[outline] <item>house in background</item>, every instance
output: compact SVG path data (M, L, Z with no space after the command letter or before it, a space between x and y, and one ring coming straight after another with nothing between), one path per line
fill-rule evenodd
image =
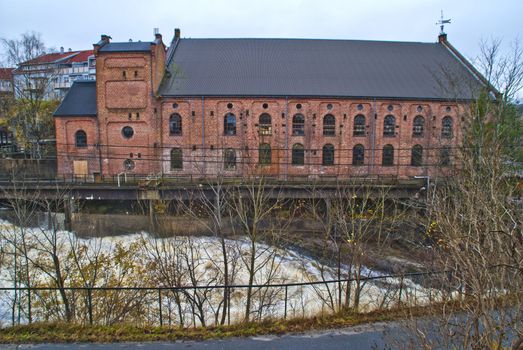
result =
M93 50L73 51L70 50L66 52L62 47L59 52L45 54L31 60L21 63L13 72L15 97L20 98L30 96L30 94L41 94L44 99L62 99L75 80L94 80L96 75L95 72L95 59Z
M6 113L8 100L13 97L14 92L13 81L13 72L14 68L0 68L0 135L0 153L10 151L13 144L12 138L12 134L7 127L3 125L3 121L6 116L4 114Z
M0 68L0 94L13 94L13 72L14 68Z

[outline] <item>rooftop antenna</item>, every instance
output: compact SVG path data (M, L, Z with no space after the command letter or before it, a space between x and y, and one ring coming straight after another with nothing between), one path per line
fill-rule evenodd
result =
M440 25L440 35L441 35L445 34L444 29L444 25L447 24L451 24L451 19L444 19L443 12L443 10L441 10L441 14L440 21L439 19L436 23L436 25Z

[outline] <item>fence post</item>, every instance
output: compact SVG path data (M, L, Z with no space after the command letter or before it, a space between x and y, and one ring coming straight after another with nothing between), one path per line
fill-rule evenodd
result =
M404 283L403 279L404 277L402 274L400 282L399 298L398 303L398 307L401 303L401 300L403 288L403 281Z
M32 323L32 319L31 296L31 290L29 286L27 290L28 292L28 321L30 325Z
M160 326L163 326L163 322L162 307L162 303L161 290L162 289L158 288L158 296L159 310Z
M92 300L92 292L91 288L88 287L87 290L88 307L88 311L89 321L90 325L93 325L93 319Z
M450 299L452 299L452 295L451 297L452 291L452 283L454 279L453 276L452 270L447 273L448 282L447 285L448 285L448 289L447 293L448 293L447 297Z
M285 294L284 311L284 319L288 318L287 317L287 305L288 289L288 285L285 285Z

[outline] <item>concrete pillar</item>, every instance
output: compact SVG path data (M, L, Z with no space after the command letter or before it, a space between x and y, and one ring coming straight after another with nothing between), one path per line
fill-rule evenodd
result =
M156 201L154 200L150 200L148 201L149 211L149 216L148 214L149 220L149 229L150 233L155 233L156 231L156 223L155 204Z
M66 231L72 231L72 213L74 213L74 208L75 208L74 204L74 200L70 198L66 198L64 202L64 227Z

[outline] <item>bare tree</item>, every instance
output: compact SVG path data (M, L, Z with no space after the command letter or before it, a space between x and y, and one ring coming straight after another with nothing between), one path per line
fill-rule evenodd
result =
M17 98L13 104L9 106L8 122L15 132L15 136L19 145L29 150L34 158L42 158L41 140L53 136L54 125L52 114L58 105L58 101L53 99L52 88L53 81L57 74L57 68L50 62L34 62L37 58L46 52L46 48L39 33L29 32L21 35L21 39L1 39L6 52L7 62L11 65L17 67L14 77L14 91Z
M1 188L7 199L7 206L12 213L12 218L13 224L10 229L5 229L1 230L1 238L7 244L5 252L11 256L13 285L15 289L12 307L12 324L20 323L22 311L21 300L22 296L16 288L21 287L32 287L32 274L29 258L29 251L31 250L30 233L30 228L35 224L34 220L39 208L38 201L40 197L39 191L29 189L21 182L16 181L15 174L12 174L12 179L9 187ZM31 310L27 309L27 316L30 323L32 319Z
M521 293L523 286L523 237L520 205L514 198L516 183L512 166L514 148L521 147L520 136L521 125L514 113L513 98L515 93L521 89L523 73L523 59L520 47L517 43L509 56L501 56L499 40L483 46L479 64L488 82L475 101L468 106L462 116L467 122L462 146L454 156L455 174L442 180L434 186L428 205L429 215L432 221L430 233L434 243L435 254L439 267L449 271L449 275L439 281L449 291L448 296L438 301L443 304L429 322L420 322L413 319L409 324L414 346L429 348L500 349L512 342L512 349L520 349L523 342L523 301ZM491 90L494 86L500 90Z
M247 288L245 302L245 310L244 321L250 321L254 296L261 289L254 289L254 284L268 284L275 279L274 273L280 268L275 249L271 246L281 239L293 217L281 219L274 215L285 203L277 186L271 186L266 183L263 177L247 179L242 183L232 187L228 207L228 216L231 221L231 226L235 235L244 237L248 240L244 246L240 241L238 247L242 264L247 271ZM269 243L261 246L262 242ZM263 302L259 305L263 309Z
M335 285L326 285L322 288L317 288L317 294L332 311L338 311L342 309L351 309L357 313L360 306L361 294L372 271L373 256L384 257L393 241L391 238L407 220L407 211L403 204L394 199L389 192L389 187L353 182L338 183L330 192L316 187L312 189L311 199L308 203L308 212L321 227L322 231L322 247L319 260L320 275L323 280L336 279L351 279L352 282L344 285L340 282Z
M226 239L226 235L224 228L226 222L227 206L229 195L227 188L224 184L224 179L220 171L216 179L209 180L205 185L193 193L188 205L186 205L184 201L180 201L184 213L201 224L205 229L218 239L221 249L221 262L223 270L219 267L217 271L222 271L223 277L223 298L221 304L222 308L220 322L221 326L226 322L229 308L230 292L229 286L233 280L230 267L231 261L232 248ZM219 261L215 255L210 259L218 268ZM196 205L201 211L194 210ZM216 316L219 316L220 311L218 309Z

